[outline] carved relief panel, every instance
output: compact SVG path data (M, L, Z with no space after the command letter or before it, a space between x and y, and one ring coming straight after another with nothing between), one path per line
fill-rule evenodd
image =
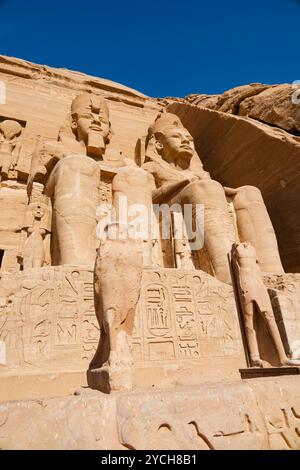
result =
M156 364L182 361L203 362L229 359L233 363L235 368L245 360L236 310L231 286L223 284L203 272L197 271L184 271L169 269L146 269L143 273L141 294L135 318L135 325L133 335L133 354L136 365ZM9 298L4 298L0 312L0 338L6 345L6 358L4 362L6 366L35 366L44 365L54 368L64 366L75 368L86 368L94 355L98 346L99 328L94 309L93 271L70 266L31 269L14 275L8 275L4 281L8 283L15 283L15 293Z

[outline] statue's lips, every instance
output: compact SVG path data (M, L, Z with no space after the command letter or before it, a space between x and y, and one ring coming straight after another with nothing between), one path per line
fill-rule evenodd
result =
M184 145L179 147L182 149L187 150L193 151L192 150L192 148L188 145Z
M92 131L96 132L100 132L101 131L101 127L96 125L91 125L93 126L90 126L89 130Z

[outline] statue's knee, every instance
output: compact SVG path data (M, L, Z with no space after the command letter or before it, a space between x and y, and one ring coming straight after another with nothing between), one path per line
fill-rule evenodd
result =
M201 192L218 194L219 193L223 195L224 195L224 190L222 185L218 182L214 180L208 179L204 180L201 180L193 181L186 187L190 189L190 190L194 190L197 191L201 190Z
M263 199L262 196L260 189L254 186L248 185L247 185L240 188L239 189L239 193L240 191L242 192L250 199L257 200L261 200Z
M131 191L129 192L148 189L151 190L151 181L149 173L142 169L143 168L129 166L131 167L125 167L120 169L119 171L113 179L112 184L112 191L123 191L126 189Z

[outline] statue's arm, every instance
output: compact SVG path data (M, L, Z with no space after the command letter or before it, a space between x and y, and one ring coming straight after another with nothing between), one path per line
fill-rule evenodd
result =
M12 153L13 157L13 161L12 165L15 166L16 166L19 160L21 151L21 146L20 142L17 142L14 149Z

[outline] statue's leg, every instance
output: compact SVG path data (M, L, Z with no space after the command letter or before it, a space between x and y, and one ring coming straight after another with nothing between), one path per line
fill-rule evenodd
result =
M97 242L96 234L97 220L97 209L99 201L100 170L96 162L87 157L81 156L71 156L63 159L56 166L51 176L46 188L46 192L51 196L53 207L52 241L51 245L52 259L52 264L57 265L73 264L80 265L93 266L95 262Z
M243 316L245 331L249 353L249 355L251 366L258 367L263 367L264 365L263 361L260 358L256 334L254 327L254 322L255 304L254 302L250 302L243 306Z
M33 258L32 267L34 268L38 268L43 267L43 265L45 257L43 240L42 238L38 236L35 240L35 244L33 248Z
M148 173L139 167L122 167L114 178L112 184L113 205L115 212L115 220L118 222L124 222L129 224L130 228L129 238L135 238L141 245L143 253L143 266L148 267L152 265L152 233L151 229L152 215L152 194L151 179ZM127 213L124 213L124 197L126 201L126 207Z
M296 365L300 364L300 361L288 359L285 351L283 345L279 330L273 312L269 311L260 312L267 324L267 327L269 332L279 359L280 365Z
M1 175L3 179L7 179L8 177L9 171L13 160L12 156L8 153L6 154L4 154L3 162L2 164Z
M236 196L234 197L233 202L236 213L238 231L241 242L246 242L250 243L255 247L261 271L265 272L284 273L281 262L275 233L268 213L259 189L252 186L244 186L239 188Z
M33 266L33 254L30 254L30 256L27 252L27 254L24 254L23 261L23 269L24 271L32 268Z
M181 204L204 204L204 244L209 256L216 277L222 282L231 283L231 277L228 257L233 243L236 242L234 224L229 211L228 206L223 187L217 182L213 180L204 180L191 183L182 190L179 196Z

